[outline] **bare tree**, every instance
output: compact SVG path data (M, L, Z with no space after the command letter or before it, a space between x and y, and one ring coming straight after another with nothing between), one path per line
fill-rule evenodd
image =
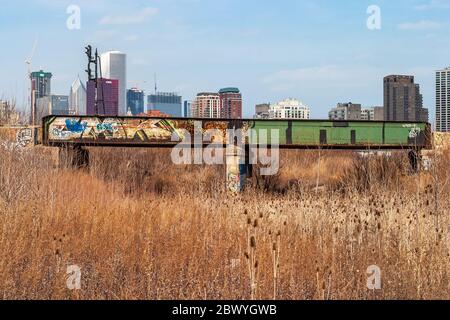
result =
M16 99L14 98L11 100L1 100L0 98L0 125L4 126L5 125L16 125L20 123L20 115L18 111L17 113L16 106Z

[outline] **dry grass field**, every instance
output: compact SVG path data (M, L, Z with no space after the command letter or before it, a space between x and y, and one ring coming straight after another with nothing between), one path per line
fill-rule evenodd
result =
M39 148L13 150L0 146L0 298L7 299L402 299L450 299L450 150L435 156L430 171L415 175L410 173L406 156L395 153L390 157L359 157L354 154L310 151L282 152L282 167L279 176L264 179L256 175L245 193L234 197L224 192L224 167L172 166L168 150L93 150L90 171L61 170L55 163L55 151ZM77 265L82 269L81 290L70 291L66 285L68 265ZM367 285L367 268L373 264L381 268L382 290L368 290Z

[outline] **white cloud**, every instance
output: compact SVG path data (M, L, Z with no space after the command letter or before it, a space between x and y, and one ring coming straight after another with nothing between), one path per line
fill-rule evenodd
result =
M110 16L106 16L101 19L100 22L101 25L120 25L141 24L147 22L152 17L158 14L159 10L156 8L148 7L134 14L126 15Z
M441 23L433 21L425 20L420 20L422 21L414 22L406 22L398 25L399 30L432 30L441 28L443 26Z
M144 67L145 66L149 66L151 65L148 60L149 59L135 58L130 61L131 65Z
M439 9L450 9L450 0L432 0L428 2L423 4L417 5L413 8L416 10L420 10L420 11L424 10Z
M124 38L125 41L134 42L134 41L138 41L140 38L140 36L136 34L131 34L133 35L126 35Z
M274 91L287 91L297 87L308 87L308 88L325 86L328 87L358 86L358 76L362 76L364 74L371 74L367 69L361 70L357 68L349 66L325 65L326 66L310 67L287 70L283 70L267 76L262 79L262 82L270 87Z
M116 39L119 34L116 30L98 30L88 36L86 40L87 42L100 43L112 40L112 39Z

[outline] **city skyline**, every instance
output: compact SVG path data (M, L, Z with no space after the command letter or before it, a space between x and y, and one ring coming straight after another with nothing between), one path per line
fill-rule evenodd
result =
M229 86L239 87L243 95L244 118L252 118L255 105L265 101L276 101L295 96L311 107L312 118L326 118L330 107L338 101L357 101L365 105L383 105L383 77L389 74L414 75L424 94L424 106L430 110L430 122L435 120L435 71L450 66L450 58L444 54L450 48L449 25L445 22L450 9L449 1L400 1L396 3L385 1L349 1L342 5L328 1L285 1L281 4L230 1L222 2L185 0L175 1L135 1L125 6L104 1L93 4L83 0L78 2L81 12L81 30L69 30L66 26L68 1L29 0L19 12L16 5L5 3L2 12L0 33L11 45L10 58L4 54L2 69L11 76L0 80L1 95L8 97L14 96L22 103L27 99L26 66L24 61L28 57L36 38L38 42L33 61L33 70L43 69L54 73L52 93L68 95L71 84L78 74L84 75L85 59L82 48L89 42L101 52L120 50L128 55L129 64L127 89L136 83L149 94L154 86L153 73L158 74L158 86L164 91L176 91L186 100L193 100L198 92L215 90ZM373 4L380 6L382 19L381 30L369 30L366 25L368 16L366 9ZM218 10L232 22L233 27L217 21L207 14ZM48 23L36 25L31 34L28 27L38 16ZM430 50L439 44L441 51ZM335 37L336 33L349 36ZM233 10L237 4L241 10ZM14 29L14 38L9 32ZM233 50L224 50L232 45Z

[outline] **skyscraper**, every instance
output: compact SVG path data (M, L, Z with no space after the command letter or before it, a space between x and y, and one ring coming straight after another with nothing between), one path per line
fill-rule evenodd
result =
M138 88L132 88L127 91L127 113L130 112L134 116L144 113L144 100L145 95L143 90L139 90Z
M70 90L69 99L69 113L75 115L85 115L87 114L86 103L86 89L84 85L82 83L79 77L73 82L73 83Z
M98 103L96 109L95 102L96 98L95 91L96 81L92 80L88 81L87 86L87 115L96 115L117 116L119 111L118 109L119 105L119 80L103 79L98 79L98 83L97 98Z
M242 119L242 95L238 88L224 88L219 91L220 98L221 102L221 118L232 119Z
M192 102L190 101L184 101L183 116L183 117L187 118L190 117L192 105Z
M52 73L46 72L45 71L41 70L37 72L32 72L30 76L32 84L32 91L35 91L36 98L41 98L45 96L49 96L51 93L51 83Z
M69 96L65 95L49 95L36 99L36 120L41 121L43 117L50 115L69 115Z
M423 99L421 94L419 85L414 83L414 76L394 75L384 77L384 117L385 121L421 121L428 122L428 110L423 107Z
M46 72L42 70L37 72L33 72L30 74L31 88L31 118L30 120L31 124L36 125L37 123L37 99L45 97L51 95L51 83L52 73Z
M221 102L220 95L217 93L204 92L198 94L195 100L192 104L191 112L191 116L195 118L221 118Z
M65 95L52 95L51 98L52 104L52 108L51 110L53 115L68 115L69 113L69 96Z
M450 67L442 70L438 70L436 73L436 131L441 132L450 132Z
M119 115L123 116L127 114L126 93L127 79L126 74L127 70L126 61L126 54L122 53L118 51L111 51L105 53L101 55L101 63L102 77L106 79L114 80L118 80L119 90L118 88L119 98Z
M169 115L173 117L182 117L182 97L175 93L165 92L157 92L159 93L152 94L148 96L148 111L153 111L158 110L165 114Z

